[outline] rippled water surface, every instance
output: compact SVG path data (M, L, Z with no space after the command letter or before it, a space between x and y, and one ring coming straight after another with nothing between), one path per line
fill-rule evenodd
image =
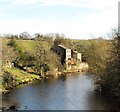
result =
M8 107L11 105L15 105L19 110L103 110L112 109L114 108L112 103L106 98L101 94L96 93L94 90L94 85L92 80L91 75L75 74L70 74L66 76L62 76L58 78L56 78L48 79L36 82L32 84L22 86L15 89L9 93L5 95L3 95L3 106Z

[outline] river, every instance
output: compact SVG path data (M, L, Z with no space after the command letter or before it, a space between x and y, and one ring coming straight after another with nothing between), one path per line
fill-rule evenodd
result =
M96 93L94 89L95 89L94 82L93 84L92 76L87 74L70 74L65 76L61 76L58 78L53 78L40 81L27 85L21 86L16 88L12 91L11 92L4 95L3 96L3 107L8 107L12 105L15 105L18 109L19 110L108 110L115 109L114 104L107 98L103 95L99 93Z

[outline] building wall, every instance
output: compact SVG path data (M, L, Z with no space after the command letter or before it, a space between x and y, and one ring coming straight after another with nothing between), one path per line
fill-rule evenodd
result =
M71 58L71 49L66 49L66 61Z
M57 45L59 46L55 46L57 47L53 50L58 54L59 54L61 59L61 63L62 65L66 64L66 69L71 69L73 65L74 67L76 64L81 62L81 53L79 53L76 51L74 51L65 47L61 45Z
M77 51L73 51L72 49L72 58L76 59L77 61Z
M66 69L71 69L71 63L70 65L71 57L71 49L66 49L66 60L65 58L66 62Z
M64 64L66 60L65 61L66 55L66 49L64 47L60 46L56 46L54 49L55 52L59 55L60 55L61 60L61 64L64 65Z
M82 62L82 54L81 53L77 53L77 61Z

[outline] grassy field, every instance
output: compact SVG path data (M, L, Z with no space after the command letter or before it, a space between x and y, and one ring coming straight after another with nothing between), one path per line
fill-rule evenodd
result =
M19 47L21 47L23 51L33 52L35 50L35 46L36 48L39 44L43 44L41 45L47 49L50 49L52 47L50 43L46 41L42 41L28 40L16 40L16 44L17 43ZM1 38L2 44L3 45L7 45L7 44L10 39L3 38L2 40Z
M12 89L14 87L18 86L22 84L26 84L32 82L36 80L41 80L40 76L34 74L30 74L30 73L24 71L17 68L13 68L15 67L8 69L10 68L3 67L4 71L2 71L2 75L0 76L0 80L2 80L2 83L0 85L0 91L4 92L3 93L7 91L8 90Z
M38 41L28 40L17 40L18 47L19 45L21 47L23 51L33 52L35 47L38 45Z

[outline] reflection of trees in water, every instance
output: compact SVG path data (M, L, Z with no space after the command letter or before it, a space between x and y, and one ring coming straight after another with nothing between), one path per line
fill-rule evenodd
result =
M92 93L91 91L88 95L88 100L87 104L89 105L87 105L89 109L98 110L115 110L115 106L105 95L101 93L96 93L94 90Z
M63 81L67 80L67 76L65 75L63 75L59 78Z
M68 74L64 74L58 77L58 79L64 81L70 78L71 76L71 78L78 75L79 74L70 73L66 73Z
M12 109L13 110L19 108L19 104L12 98L9 98L9 96L5 96L7 97L3 97L2 102L2 110L11 110Z

